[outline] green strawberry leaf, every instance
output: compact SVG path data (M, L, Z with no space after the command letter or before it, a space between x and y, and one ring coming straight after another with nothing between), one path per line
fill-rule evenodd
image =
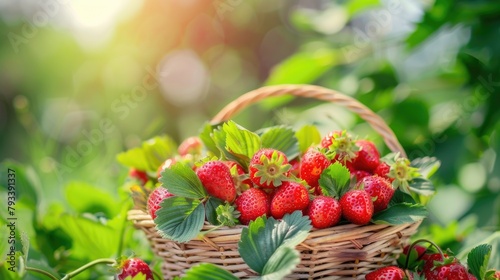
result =
M435 193L432 181L423 177L415 177L417 178L413 178L409 184L409 188L412 192L420 194L425 196L429 196Z
M205 207L206 217L208 222L213 225L219 225L219 220L218 222L216 210L219 205L223 205L226 203L220 199L213 197L210 196L206 203L205 202Z
M177 145L173 139L165 135L163 136L158 136L143 142L141 147L134 148L118 154L117 157L117 161L123 165L128 167L135 168L139 170L155 172L162 163L168 158L172 157L176 153Z
M417 168L421 176L425 178L430 178L439 168L441 163L440 162L437 158L433 157L425 157L421 158L417 158L411 161L410 167L411 166Z
M286 247L293 248L302 242L308 235L311 228L310 221L307 217L302 216L301 211L295 211L294 213L285 215L282 220L276 220L273 218L266 219L265 217L260 217L250 223L249 226L242 229L241 239L238 244L238 249L241 256L247 265L255 271L262 275L265 267L275 252L281 247ZM271 273L271 267L278 268L283 266L271 263L269 264L270 268L266 269L266 273ZM273 260L277 261L278 257Z
M327 196L334 197L338 199L346 192L348 191L350 183L350 173L348 169L340 163L337 162L332 164L322 172L319 180L319 184L321 188L324 195Z
M201 132L199 135L200 140L202 141L207 151L208 152L215 156L220 157L221 152L218 148L217 145L214 140L213 135L214 130L218 128L220 126L218 125L211 125L210 123L206 123L203 127Z
M386 209L382 211L377 213L373 216L371 221L376 224L383 224L398 225L402 224L411 223L421 220L428 216L428 212L424 205L405 203L400 203L391 206Z
M476 279L487 280L498 280L498 279L495 275L496 271L495 269L491 269L487 271L486 272L484 278L478 278Z
M199 199L207 196L208 195L206 191L198 177L191 167L181 162L177 162L169 168L165 168L161 173L161 177L159 180L162 184L168 191L176 196L195 199Z
M189 241L196 237L200 232L203 226L205 218L205 209L201 201L183 197L174 196L166 199L161 203L161 208L156 212L157 216L155 219L156 226L161 236L168 239L173 240L180 243Z
M315 125L305 125L296 132L295 137L297 138L300 152L305 153L309 147L320 143L321 141L321 134Z
M398 204L403 203L417 204L414 198L411 195L404 192L399 189L396 189L393 196L390 201L388 207Z
M211 280L237 280L238 278L233 275L228 271L220 267L210 263L202 263L192 267L186 271L186 275L181 279L186 280L196 280L200 279Z
M470 271L477 279L485 279L486 274L490 257L492 250L492 246L488 244L481 244L470 251L467 256L467 264Z
M238 125L234 121L229 121L224 123L221 128L214 131L213 136L214 141L221 152L226 159L233 160L239 163L244 169L248 169L249 162L254 153L260 149L261 145L260 137L256 134Z
M276 126L267 129L263 131L261 135L262 145L263 148L272 148L283 152L287 156L288 160L291 160L299 155L298 141L295 135L294 130L288 127L282 126Z
M296 249L288 247L279 247L270 258L266 264L263 269L262 275L257 279L270 280L279 279L283 279L287 276L292 273L292 272L300 262L300 254Z

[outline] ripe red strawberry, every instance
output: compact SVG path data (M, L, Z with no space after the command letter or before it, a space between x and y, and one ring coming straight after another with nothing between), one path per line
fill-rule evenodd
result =
M500 279L500 270L496 271L494 275L494 279Z
M276 191L271 201L271 214L275 219L281 219L286 213L290 214L295 211L298 210L304 211L307 207L309 203L309 196L308 191L306 187L296 182L290 181L285 181Z
M329 132L326 136L323 137L321 141L320 146L327 149L332 145L335 139L340 137L342 135L342 131L338 130L337 130Z
M269 212L268 196L262 189L254 188L250 188L242 193L236 200L235 203L237 209L240 213L239 219L242 224L248 225L250 221L254 220L258 217L265 215Z
M290 170L290 174L294 176L299 177L300 175L300 168L301 162L299 158L294 158L294 159L290 161L291 168Z
M385 209L386 209L395 191L392 187L391 183L386 179L377 175L373 175L362 178L355 186L364 188L365 191L368 192L373 199L374 211L376 213Z
M391 167L386 163L381 161L378 166L377 166L373 172L373 173L386 178L392 183L392 181L395 179L391 177L390 178L389 174Z
M199 137L193 136L195 137L190 137L186 139L180 144L178 148L178 152L180 156L184 156L189 154L192 155L197 155L201 154L201 152L203 145Z
M144 185L146 184L148 180L148 176L146 172L144 171L139 170L135 168L131 168L129 171L129 177L139 181L142 185Z
M385 266L367 274L365 277L366 280L400 280L404 279L405 275L404 271L400 268L396 266Z
M311 221L311 223L314 227L319 229L326 228L336 225L340 221L341 215L341 208L339 202L335 199L331 197L322 196L318 196L311 201L307 210L307 214Z
M380 154L374 143L368 140L362 139L356 141L356 145L360 148L355 157L353 161L353 165L355 169L360 170L364 170L369 172L373 172L380 162Z
M469 275L466 267L461 264L457 262L454 262L449 264L439 265L432 269L423 271L427 280L469 280Z
M350 170L351 176L351 178L355 178L357 183L358 182L360 181L365 177L373 175L370 172L362 170Z
M373 203L369 194L364 190L351 190L344 194L339 201L341 206L342 212L343 217L353 224L362 225L368 224L372 217L374 212L374 208Z
M236 197L236 190L230 170L228 166L221 161L211 161L207 162L196 170L196 173L209 195L216 197L224 201L233 202Z
M444 253L444 260L440 253L435 253L427 256L427 258L424 264L423 271L424 275L427 280L435 280L439 279L444 280L459 279L457 280L463 279L467 280L471 278L470 277L466 267L461 264L455 257L449 257Z
M302 158L300 169L300 178L306 181L309 186L310 186L312 190L316 190L319 186L318 181L322 172L330 165L330 160L321 152L315 149L310 149L305 152Z
M286 156L283 152L274 149L264 148L256 152L250 161L249 172L250 178L254 184L263 188L273 188L278 187L285 181L287 181L289 176L291 167Z
M165 199L169 197L174 196L165 188L160 186L160 187L155 188L150 194L148 198L147 205L147 209L153 220L156 218L156 212L160 207L161 202Z
M130 276L132 278L136 276L140 273L141 273L146 276L145 280L154 280L152 271L151 270L147 264L142 260L138 258L133 258L125 260L122 264L119 265L119 269L121 269L121 273L117 276L119 280L123 280Z

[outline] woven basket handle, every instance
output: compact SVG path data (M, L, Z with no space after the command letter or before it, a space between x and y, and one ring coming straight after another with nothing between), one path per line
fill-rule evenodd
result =
M367 107L355 99L333 90L318 86L310 85L280 85L276 86L268 86L259 88L242 95L224 107L210 122L217 123L228 120L233 116L246 107L266 98L280 96L289 94L291 95L310 98L327 101L341 105L360 116L364 120L371 125L374 130L381 135L385 143L390 150L394 152L399 152L401 156L406 157L406 154L394 133L388 126L382 118Z

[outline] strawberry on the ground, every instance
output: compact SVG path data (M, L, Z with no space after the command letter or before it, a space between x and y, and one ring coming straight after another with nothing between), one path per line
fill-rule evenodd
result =
M351 190L344 194L339 201L341 206L342 212L343 217L350 222L354 224L360 225L364 225L369 223L372 217L374 212L374 208L373 203L369 194L364 190Z
M129 177L139 181L143 185L145 185L146 184L148 180L148 176L146 172L135 168L131 168L129 171Z
M319 186L318 181L322 172L330 165L330 161L325 154L315 149L308 149L303 156L301 160L300 173L300 178L306 181L306 183L310 186L312 190L316 190Z
M147 209L153 220L156 218L156 212L160 207L161 202L165 199L174 195L167 191L167 189L161 186L156 188L150 193L150 194L148 198L147 205Z
M126 260L119 264L118 269L122 270L121 271L119 275L118 273L118 278L119 280L123 280L130 276L132 278L136 276L140 273L141 273L146 276L145 279L148 280L153 280L153 274L151 270L147 264L142 260L138 258L131 258Z
M202 149L203 145L199 137L194 136L186 139L179 145L178 149L178 153L180 156L184 156L189 154L192 155L197 155L201 154Z
M286 214L290 214L297 210L304 211L307 207L309 203L309 194L307 188L299 183L291 181L285 181L276 191L271 201L271 214L275 219L280 219Z
M373 199L374 211L376 213L385 209L386 209L394 193L394 190L390 182L386 179L377 175L373 175L371 176L367 176L361 179L357 184L357 188L364 188L365 191L368 192Z
M341 208L339 202L335 199L331 197L322 196L318 196L313 199L310 203L307 210L307 214L311 221L311 223L314 227L319 229L326 228L336 225L340 221L341 215Z
M358 152L357 150L356 156L353 161L353 167L358 170L364 170L369 172L373 172L380 162L380 154L377 148L374 143L368 140L364 139L356 140L356 146L360 147Z
M256 152L251 159L249 167L249 172L250 178L254 184L263 188L272 188L279 187L283 182L288 180L289 178L291 166L288 162L286 155L281 151L269 148L263 148Z
M405 275L404 271L400 268L396 266L385 266L369 273L365 276L365 280L400 280L404 279Z
M225 163L221 161L216 160L214 161L209 161L204 164L196 170L196 173L209 195L220 199L224 201L231 202L235 201L236 195L236 190L231 173L229 167Z
M240 213L239 219L242 224L248 225L250 221L254 220L258 217L265 215L269 212L269 208L268 197L267 193L261 189L255 188L250 188L237 197L235 202L236 208Z

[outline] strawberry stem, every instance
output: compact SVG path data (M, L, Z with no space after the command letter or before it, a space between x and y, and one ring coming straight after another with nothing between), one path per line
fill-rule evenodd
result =
M34 272L45 275L51 279L55 280L59 280L59 279L50 273L44 270L32 267L26 267L24 268L28 271Z
M418 239L411 244L408 250L408 254L410 254L412 250L418 243L425 242L429 243L434 247L435 247L441 256L444 261L445 258L444 253L438 245L431 241L426 239ZM407 257L406 260L405 264L404 269L407 269L409 264L409 257Z
M107 258L103 259L98 259L88 263L73 271L65 275L61 280L66 280L70 279L75 276L88 269L89 268L98 264L112 264L110 265L116 264L116 260Z

